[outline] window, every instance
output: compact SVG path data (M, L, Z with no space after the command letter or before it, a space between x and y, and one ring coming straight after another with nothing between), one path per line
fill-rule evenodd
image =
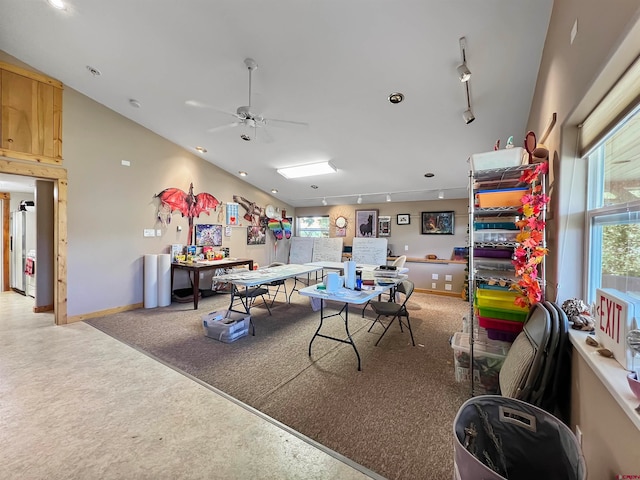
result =
M328 238L329 236L330 216L309 216L307 217L297 217L297 232L300 237L323 237Z
M587 155L589 166L589 177L587 214L589 267L587 285L587 301L594 301L596 288L613 288L640 298L640 105L630 113L597 144Z

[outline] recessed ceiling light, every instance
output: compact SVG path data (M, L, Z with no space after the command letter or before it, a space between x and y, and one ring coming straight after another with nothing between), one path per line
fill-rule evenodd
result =
M272 190L271 188L271 193L276 194L278 193L278 190L274 188Z
M61 10L65 9L65 4L60 0L47 0L50 5L57 9Z
M241 177L245 177L249 174L247 172L243 171L239 171L238 173Z
M315 163L281 168L277 169L278 173L288 179L328 174L337 172L337 170L329 161Z
M101 73L98 69L93 67L89 65L86 66L86 67L89 72L94 76L100 76L101 74Z
M390 103L395 104L401 103L404 99L404 95L403 94L398 92L394 92L389 95L388 99Z
M196 145L195 150L201 153L206 153L207 151L207 149L201 146L197 146Z
M430 172L428 172L423 175L427 178L431 178L435 176L435 174Z

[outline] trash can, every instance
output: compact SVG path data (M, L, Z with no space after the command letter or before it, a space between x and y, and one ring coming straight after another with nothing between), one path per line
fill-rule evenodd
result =
M572 431L558 419L549 413L533 405L516 399L494 395L484 395L469 399L459 409L454 421L454 456L455 480L538 480L543 479L566 480L585 480L587 475L583 454Z

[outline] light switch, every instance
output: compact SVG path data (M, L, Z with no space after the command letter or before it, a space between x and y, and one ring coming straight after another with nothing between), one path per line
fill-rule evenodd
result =
M160 237L162 234L162 233L161 229L157 229L156 232L156 236Z
M144 229L143 235L145 236L143 237L155 237L155 230L153 229Z
M409 247L408 245L405 245L404 248L405 251L408 251Z
M445 281L449 281L448 282L452 281L452 275L447 274L446 276L445 274Z
M437 287L437 285L434 281L431 285L431 286L432 289L436 289Z
M450 284L445 284L445 290L450 291L452 290L452 285Z
M431 277L433 281L434 280L438 280L439 278L439 274L435 273L433 273Z

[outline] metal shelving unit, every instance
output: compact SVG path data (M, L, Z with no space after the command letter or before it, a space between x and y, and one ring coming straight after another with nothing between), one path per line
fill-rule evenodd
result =
M481 190L495 190L516 188L528 186L530 184L520 181L521 173L536 167L528 164L514 167L469 172L469 230L468 239L469 243L468 270L468 299L470 308L469 325L471 395L475 396L474 357L475 329L477 321L474 309L475 291L479 282L493 282L503 285L515 283L518 279L515 274L515 268L511 271L483 268L483 264L492 263L474 256L474 248L490 248L515 249L519 244L514 241L503 241L495 242L475 241L474 234L474 223L479 219L491 217L498 218L507 218L518 217L522 215L518 207L496 207L482 208L476 207L476 191ZM545 270L544 259L540 266L539 279L541 285L545 286ZM546 193L546 175L540 175L539 180L542 186L542 194ZM546 220L546 208L542 213L542 221ZM542 244L546 248L546 235Z

